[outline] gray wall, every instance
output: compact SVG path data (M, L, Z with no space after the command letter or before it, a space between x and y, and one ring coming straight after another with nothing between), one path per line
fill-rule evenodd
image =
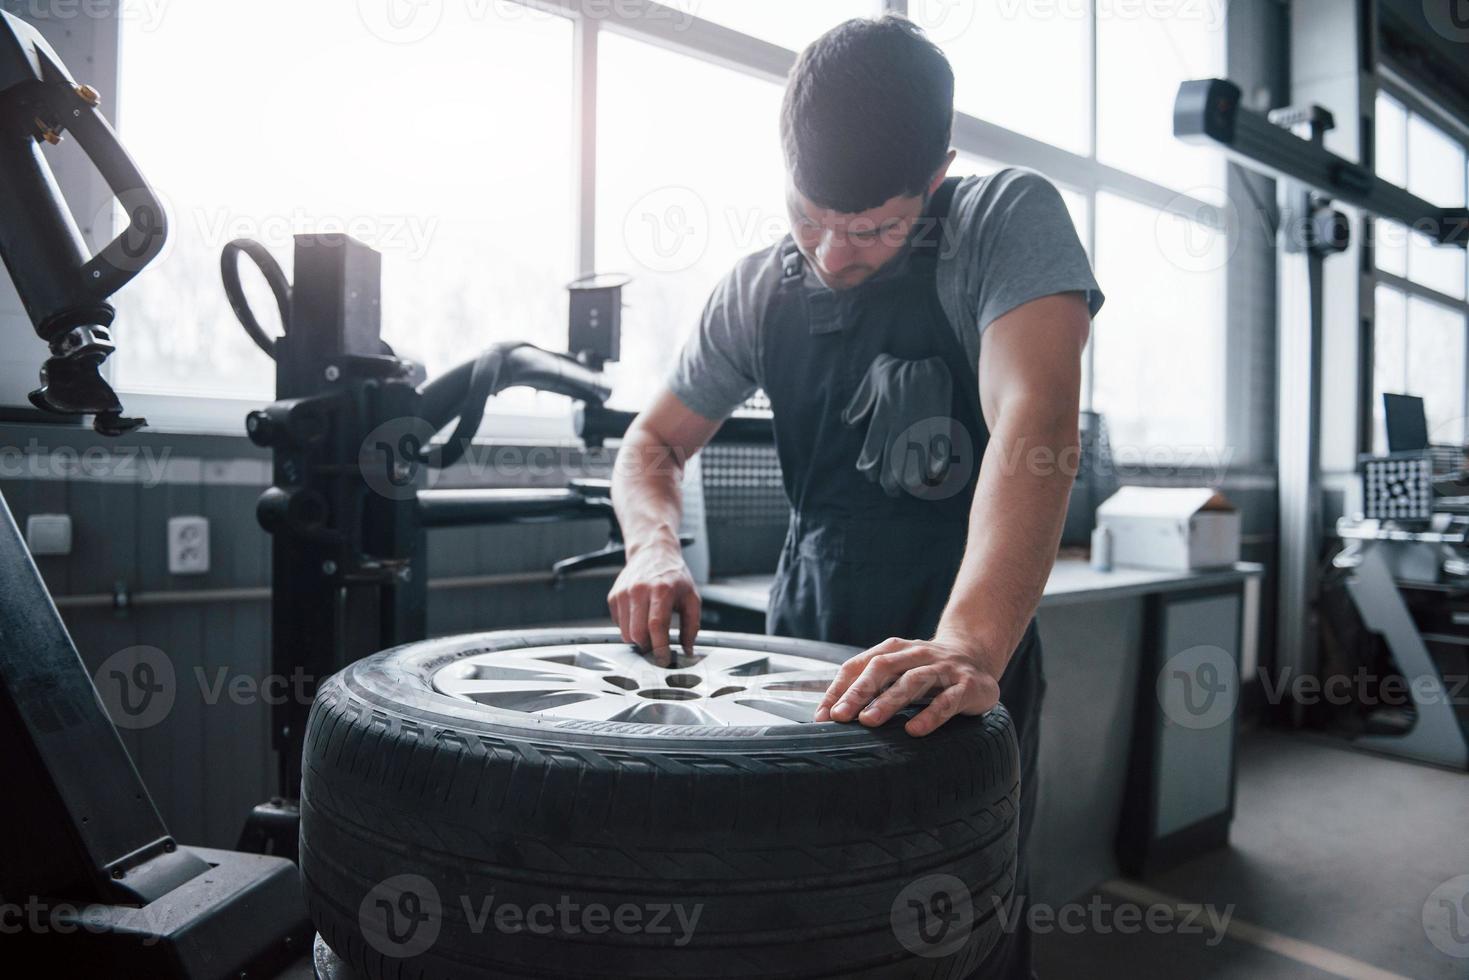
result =
M269 634L269 541L254 517L256 500L269 481L268 459L242 438L138 434L107 443L87 430L53 425L0 424L0 490L22 529L31 513L67 513L73 521L73 554L36 559L90 672L129 646L151 646L163 651L174 669L177 692L173 707L156 726L122 732L126 743L174 833L187 841L217 846L233 844L247 810L274 792L275 759L269 748L269 706L257 692L270 691ZM543 578L553 561L600 547L607 538L605 521L579 521L557 524L430 532L429 631L438 634L604 618L608 577L573 579L558 591ZM210 520L211 570L204 575L176 576L166 570L166 522L175 515L202 515ZM494 586L442 588L447 578L501 575L511 580ZM199 592L248 589L246 597L197 602ZM119 584L137 604L116 611L109 598ZM560 484L559 475L526 482ZM239 685L235 697L219 684Z

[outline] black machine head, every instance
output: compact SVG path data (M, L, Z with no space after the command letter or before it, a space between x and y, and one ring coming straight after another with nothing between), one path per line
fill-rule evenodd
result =
M40 370L41 387L29 394L31 404L46 412L94 415L97 432L116 436L144 423L123 416L119 398L101 374L101 367L114 348L111 332L114 310L107 300L161 253L167 232L164 209L98 109L102 97L90 86L77 84L35 28L0 10L0 254L36 332L49 345L50 356ZM57 142L69 133L128 212L128 227L100 251L91 255L38 145Z

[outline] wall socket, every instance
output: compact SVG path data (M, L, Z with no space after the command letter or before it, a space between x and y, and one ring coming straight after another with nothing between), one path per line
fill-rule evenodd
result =
M209 523L207 518L200 516L178 516L169 519L167 525L168 547L168 569L170 574L182 575L205 574L210 568Z
M69 515L61 514L32 514L26 520L26 537L29 550L33 556L58 556L70 554L72 549L72 523Z

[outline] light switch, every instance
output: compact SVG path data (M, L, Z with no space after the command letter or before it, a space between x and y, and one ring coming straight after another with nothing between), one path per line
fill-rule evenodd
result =
M62 555L69 555L72 547L72 523L69 515L61 514L36 514L28 516L26 523L26 539L29 550L33 556Z
M210 567L209 526L208 519L201 516L180 516L168 519L168 569L170 574L185 575L208 573Z

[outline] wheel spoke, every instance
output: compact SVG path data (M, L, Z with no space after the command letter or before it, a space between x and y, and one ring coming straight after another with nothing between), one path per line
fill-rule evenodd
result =
M835 678L837 669L833 666L830 670L811 670L793 671L749 679L748 686L753 689L774 690L793 692L812 692L823 693Z
M697 666L706 670L727 677L747 677L762 676L781 670L773 662L769 655L759 651L747 651L720 649L716 648L703 657Z
M710 720L700 709L687 702L679 702L648 700L643 700L612 716L611 720L631 723L697 726L719 723Z
M512 667L516 669L538 670L576 676L599 676L606 672L606 665L600 662L594 662L579 656L572 663L568 655L561 655L542 657L531 654L516 654L494 660L492 664ZM476 669L483 670L491 664L486 664Z
M615 716L629 707L630 699L623 695L601 694L575 703L551 706L534 710L530 713L559 719L601 721L613 720Z
M815 705L807 707L765 698L742 698L735 697L713 699L700 703L700 709L718 724L745 726L761 726L784 725L811 721L814 714Z
M781 701L789 701L795 703L807 703L818 704L823 699L826 689L824 685L815 689L800 689L792 690L786 689L778 685L773 685L749 688L746 692L735 696L737 698L756 698Z
M529 683L500 683L496 687L469 692L459 695L469 700L492 707L527 712L538 712L600 697L599 692Z
M655 676L663 670L648 656L643 654L631 644L606 644L601 647L587 647L580 652L587 658L594 659L606 665L608 671L628 676Z
M478 695L503 691L554 690L574 690L578 685L569 678L546 677L538 678L526 676L515 679L491 677L482 679L477 677L440 679L437 685L441 691L458 697L474 698Z

